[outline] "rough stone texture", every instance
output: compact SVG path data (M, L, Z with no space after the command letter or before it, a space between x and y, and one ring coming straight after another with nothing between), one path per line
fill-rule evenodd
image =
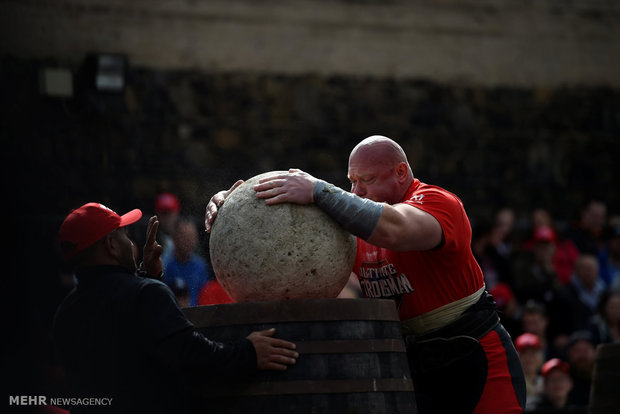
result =
M270 206L256 196L252 187L263 177L278 173L274 171L252 177L234 191L219 210L210 237L210 255L217 279L235 301L249 301L336 297L345 285L352 269L356 248L356 239L314 205L283 204Z
M80 82L75 85L76 96L71 99L52 99L41 94L36 81L42 62L0 57L0 80L4 88L0 98L0 124L3 141L2 164L7 194L19 194L11 208L31 216L24 221L55 219L49 235L53 235L68 210L94 199L122 210L138 207L151 213L154 194L163 190L179 193L185 215L195 215L199 222L211 195L238 179L277 169L298 168L347 189L350 184L345 174L350 150L364 137L377 132L397 140L407 152L415 175L425 182L440 185L460 196L472 221L489 219L501 207L514 207L524 231L534 207L547 208L555 219L567 224L579 217L580 210L592 197L607 201L611 216L620 210L620 193L615 190L620 179L617 157L620 147L620 89L579 87L569 88L472 88L426 82L383 79L305 76L298 77L245 74L220 74L129 69L126 93L117 95L100 94ZM42 213L40 200L53 200Z
M93 50L127 54L131 65L169 70L195 69L213 72L255 72L294 75L315 74L323 76L369 76L401 79L420 78L441 82L494 86L509 85L523 87L581 85L619 85L620 47L620 5L609 0L549 1L445 0L436 2L401 0L361 0L351 1L299 0L294 2L235 0L190 1L186 0L62 0L30 1L0 1L0 50L22 58L56 59L76 63Z

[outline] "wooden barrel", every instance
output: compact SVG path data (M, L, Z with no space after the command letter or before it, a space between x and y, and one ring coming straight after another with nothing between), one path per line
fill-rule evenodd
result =
M300 355L296 364L283 372L262 371L252 380L207 382L196 384L194 394L201 412L203 406L205 413L235 413L246 412L269 413L413 413L417 412L404 341L401 336L398 315L393 301L381 299L313 299L266 302L239 303L185 308L185 313L199 331L214 340L223 341L237 340L255 331L276 328L276 337L295 342Z
M591 391L589 411L590 414L616 414L620 412L620 344L604 344L598 346Z

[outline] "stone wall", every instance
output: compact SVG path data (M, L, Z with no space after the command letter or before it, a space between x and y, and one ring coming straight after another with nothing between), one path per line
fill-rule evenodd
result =
M126 54L133 65L167 70L190 69L213 72L254 72L293 75L392 77L398 79L424 79L442 83L461 83L491 86L556 87L575 85L620 86L620 4L612 0L528 0L508 1L486 0L445 0L432 2L417 0L302 0L293 2L238 0L189 1L185 0L3 0L0 4L0 50L22 58L50 58L76 64L89 52L116 52Z
M373 134L384 134L400 142L410 157L414 172L421 180L441 185L459 194L473 217L487 216L500 207L511 206L524 214L537 206L548 207L559 219L570 220L590 197L602 198L618 211L619 197L616 189L620 174L616 159L620 151L620 95L616 89L587 87L526 89L446 86L423 81L311 75L211 74L195 71L129 70L125 92L119 94L101 93L81 81L82 72L76 70L76 95L70 99L57 99L40 95L36 79L42 63L19 60L3 60L1 73L4 89L2 109L5 142L12 146L9 163L13 163L12 175L56 203L47 207L59 214L78 202L98 199L129 208L133 203L149 211L155 192L165 189L180 193L189 214L202 214L206 202L215 191L230 186L237 178L247 178L266 171L297 167L347 188L346 167L349 152L360 139Z

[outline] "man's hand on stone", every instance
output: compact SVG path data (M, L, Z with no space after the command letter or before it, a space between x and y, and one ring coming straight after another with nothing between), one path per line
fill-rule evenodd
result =
M208 233L211 231L213 223L216 217L218 210L224 202L227 197L240 185L245 181L239 180L228 190L224 190L217 193L211 198L206 208L205 215L205 229Z

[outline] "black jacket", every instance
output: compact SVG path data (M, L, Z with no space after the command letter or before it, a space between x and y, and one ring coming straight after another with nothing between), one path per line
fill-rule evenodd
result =
M135 276L124 268L115 266L96 266L77 273L78 285L62 302L55 316L53 334L58 354L66 369L71 395L66 397L85 398L112 398L111 405L86 406L78 404L72 407L72 412L115 412L183 413L190 410L190 385L193 377L207 378L248 376L256 371L256 355L252 343L244 338L235 343L225 344L209 340L195 330L179 307L172 291L162 282Z

